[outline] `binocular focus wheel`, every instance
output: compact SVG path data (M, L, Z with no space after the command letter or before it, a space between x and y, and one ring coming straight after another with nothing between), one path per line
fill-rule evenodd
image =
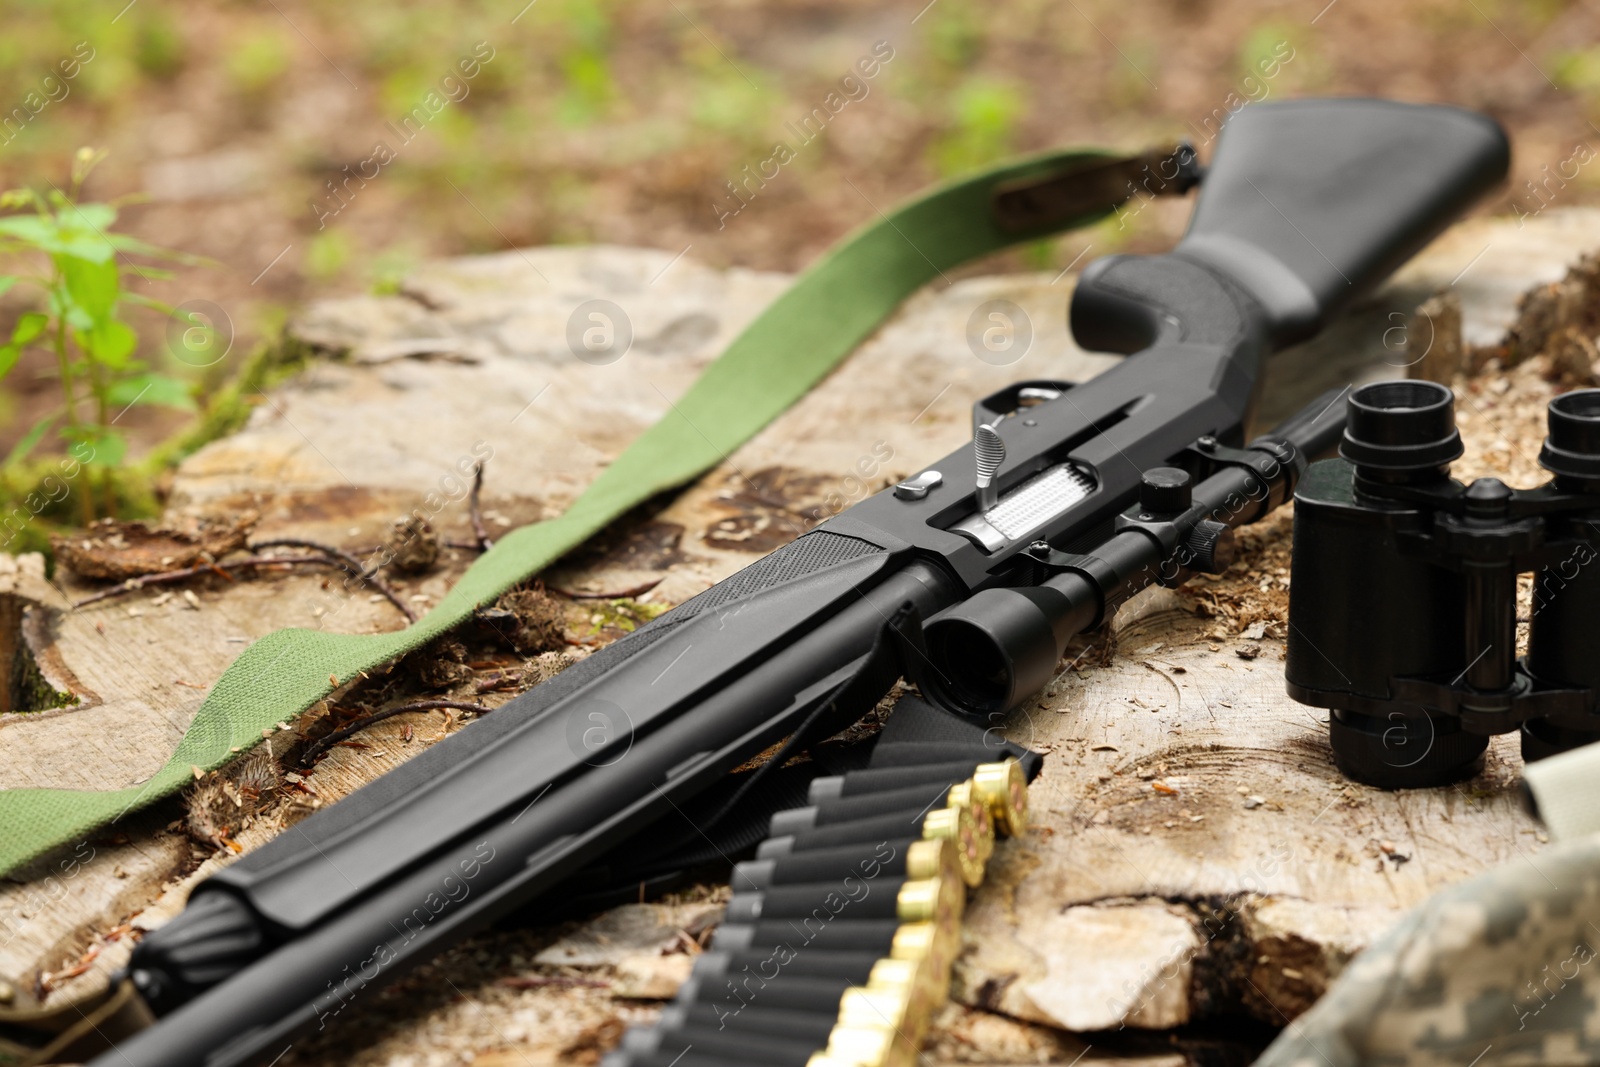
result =
M1451 718L1395 712L1385 718L1334 710L1330 717L1330 740L1337 768L1350 779L1384 789L1434 787L1465 779L1477 773L1489 740L1487 736L1464 733Z
M1530 720L1521 727L1521 752L1524 763L1529 763L1595 742L1600 740L1600 731L1588 731L1554 725L1546 720Z

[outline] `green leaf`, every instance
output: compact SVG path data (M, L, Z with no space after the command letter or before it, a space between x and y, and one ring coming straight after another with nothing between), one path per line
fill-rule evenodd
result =
M0 346L0 379L6 377L15 366L20 355L20 347L14 344Z
M0 234L9 235L43 248L58 242L59 230L54 220L48 217L34 214L0 218Z
M11 345L19 348L30 343L42 334L49 322L49 316L36 312L29 312L21 316L11 336Z
M94 320L85 312L74 304L68 303L63 310L62 314L69 328L73 331L75 336L85 333L93 328ZM80 347L87 348L87 342L84 338L78 337Z
M117 211L112 205L103 203L87 203L75 205L67 205L60 209L58 216L62 223L76 229L86 229L100 233L106 231L117 219Z
M54 248L49 249L52 253L66 255L100 264L111 264L116 252L112 243L104 237L97 234L78 233L64 235Z
M58 412L46 416L35 423L24 436L15 445L5 459L4 466L9 468L22 461L39 443L47 431L61 417Z
M106 234L106 238L115 251L189 265L214 267L219 265L217 261L204 257L158 247L147 243L129 235L117 233Z
M60 225L54 218L37 215L18 215L0 219L0 236L9 236L55 256L72 256L99 263L110 262L116 251L114 245L102 234L86 229Z
M0 275L0 295L2 295L16 284L19 279L16 275Z
M66 289L73 303L97 323L109 319L119 295L119 271L114 263L94 261L74 255L58 255L55 260L65 282Z
M137 347L137 334L126 324L112 318L95 324L86 336L88 353L93 360L106 366L118 369L126 369L128 359Z
M190 392L190 384L180 379L154 373L148 373L125 379L112 385L108 391L108 397L113 405L158 405L176 408L187 411L196 411L196 406Z
M74 441L70 451L72 456L85 466L114 467L120 465L126 453L127 441L119 432L111 427L80 426L68 435Z
M123 293L122 299L127 303L151 309L184 322L190 321L177 311L176 307L157 299L133 292Z

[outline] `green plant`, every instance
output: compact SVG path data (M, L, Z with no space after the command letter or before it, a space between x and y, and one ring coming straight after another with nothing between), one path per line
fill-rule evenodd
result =
M968 71L977 62L984 48L986 27L981 10L964 5L944 5L926 12L923 34L932 62L946 74L959 75Z
M304 261L304 269L311 278L320 282L330 281L340 273L351 258L352 248L350 240L342 231L328 228L312 237Z
M168 80L178 75L186 60L186 44L179 30L166 14L158 11L143 22L139 28L134 48L134 60L142 72L157 79Z
M1554 53L1551 58L1552 78L1562 88L1591 96L1600 90L1600 48L1591 47L1586 49L1566 50Z
M275 30L258 29L245 36L226 54L224 65L229 79L239 94L248 101L260 101L266 98L287 72L290 65L289 47L282 35Z
M1023 97L1011 83L987 79L975 78L959 86L953 95L950 104L954 119L949 129L933 146L934 158L940 172L945 175L956 174L993 161L1011 152L1016 124L1024 109Z
M0 348L0 380L14 369L24 351L39 347L53 353L62 404L39 418L3 461L7 470L17 467L53 431L66 447L69 462L84 469L86 491L79 494L84 522L95 518L94 487L97 481L111 512L116 510L115 491L105 474L122 463L127 442L113 425L124 411L138 405L162 405L193 411L195 406L186 382L156 372L135 356L139 338L118 312L127 304L146 306L182 321L193 330L208 326L154 299L126 291L121 281L125 265L147 279L170 276L158 268L131 265L128 256L195 262L193 258L159 249L128 235L110 232L118 213L112 204L76 202L86 176L102 156L82 148L73 161L69 192L52 185L47 194L25 188L0 192L0 208L19 212L0 218L0 254L18 262L20 273L0 275L0 293L19 283L36 285L44 295L44 309L23 313Z

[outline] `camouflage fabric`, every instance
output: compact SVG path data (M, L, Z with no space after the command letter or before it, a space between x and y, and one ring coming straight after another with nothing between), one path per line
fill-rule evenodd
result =
M1600 830L1600 792L1592 786L1600 774L1600 744L1590 744L1525 765L1524 778L1538 805L1540 816L1556 839L1563 840Z
M1600 835L1587 835L1508 864L1443 891L1413 911L1357 959L1316 1006L1289 1026L1257 1061L1256 1067L1433 1067L1590 1064L1600 1062L1600 872Z

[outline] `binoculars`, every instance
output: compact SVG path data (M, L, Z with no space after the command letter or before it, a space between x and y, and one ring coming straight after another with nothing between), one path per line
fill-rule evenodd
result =
M1513 489L1494 477L1465 484L1449 477L1449 464L1463 453L1450 389L1429 381L1405 380L1370 384L1352 391L1339 457L1311 465L1296 490L1286 675L1289 696L1304 704L1330 709L1330 739L1337 766L1347 777L1385 789L1445 784L1477 773L1490 736L1520 729L1522 756L1528 762L1600 739L1596 694L1600 685L1600 390L1575 390L1552 399L1539 463L1554 476L1534 489ZM1517 576L1535 573L1526 657L1517 657Z

